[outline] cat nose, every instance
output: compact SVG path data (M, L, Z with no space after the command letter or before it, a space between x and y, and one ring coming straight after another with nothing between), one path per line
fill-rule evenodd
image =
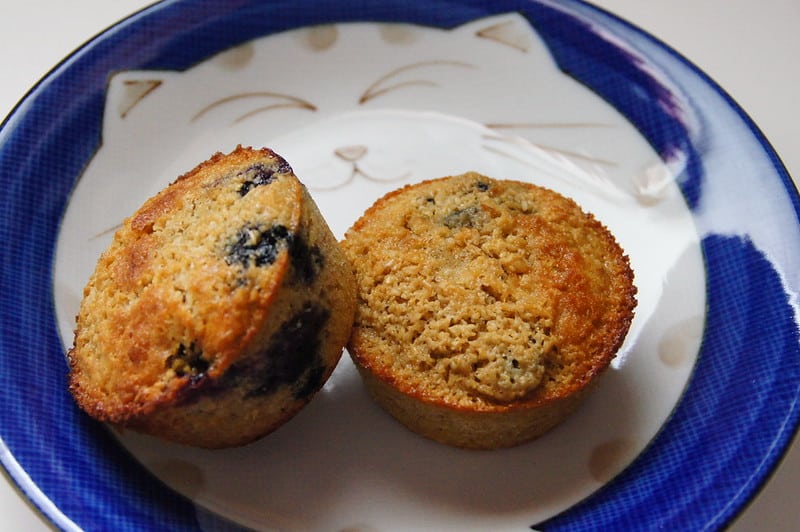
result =
M337 148L339 149L334 150L334 154L338 157L348 162L354 162L358 160L364 156L367 152L367 147L362 145L353 145Z

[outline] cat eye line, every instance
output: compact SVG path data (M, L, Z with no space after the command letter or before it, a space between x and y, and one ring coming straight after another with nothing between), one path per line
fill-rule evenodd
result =
M450 66L464 68L476 68L473 64L459 61L445 60L430 60L411 64L396 68L379 78L366 89L359 99L359 104L363 104L377 97L385 94L391 91L410 86L439 86L434 81L422 79L404 81L386 86L381 86L394 78L409 71L434 66Z
M231 102L248 99L275 98L283 101L279 103L275 103L263 106L250 111L236 118L233 123L239 122L256 114L280 108L295 108L308 110L313 112L317 111L317 107L302 98L280 93L264 91L265 92L253 92L236 94L219 99L204 107L193 116L190 121L193 122L199 119L214 109Z

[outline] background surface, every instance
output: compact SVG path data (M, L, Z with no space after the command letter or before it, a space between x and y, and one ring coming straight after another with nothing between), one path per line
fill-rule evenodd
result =
M800 106L798 92L800 81L800 34L795 27L800 17L800 3L795 0L650 0L594 0L594 4L610 11L662 40L690 60L726 90L752 118L772 144L796 182L800 175ZM111 24L151 3L141 0L73 0L66 2L59 0L1 0L0 39L0 117L5 117L31 87L66 55ZM800 483L800 445L795 442L769 483L732 526L734 532L757 530L786 531L800 530L800 507L795 500ZM3 476L0 480L0 529L43 531L51 528Z

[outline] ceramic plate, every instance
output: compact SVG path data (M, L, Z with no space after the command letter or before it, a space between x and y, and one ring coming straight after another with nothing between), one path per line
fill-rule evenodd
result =
M608 14L580 2L310 2L242 2L229 3L164 2L130 17L78 50L37 85L4 123L0 135L2 262L0 361L0 456L7 471L33 503L60 529L248 529L308 530L694 528L724 526L751 500L783 453L797 427L800 371L796 296L800 258L797 195L785 170L754 125L720 88L666 46ZM569 195L609 227L630 256L639 292L637 314L622 350L593 396L568 421L537 441L509 450L478 452L453 449L420 438L393 421L368 398L347 355L313 402L282 429L247 447L213 452L177 446L130 432L115 433L78 411L66 389L66 357L83 286L116 227L148 197L213 153L239 145L269 146L285 157L309 189L338 238L377 197L407 183L467 171L533 182Z

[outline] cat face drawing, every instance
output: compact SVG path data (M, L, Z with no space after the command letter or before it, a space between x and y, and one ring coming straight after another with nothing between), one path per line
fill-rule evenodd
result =
M509 478L538 480L516 491L544 509L548 500L566 509L596 488L598 482L587 477L593 450L614 442L636 442L620 451L619 464L629 463L658 430L685 387L701 337L687 335L686 330L701 330L705 315L705 280L703 259L693 218L674 178L681 170L662 160L632 124L612 106L559 69L541 38L522 15L512 13L478 19L449 30L405 24L351 23L300 28L255 39L219 53L183 71L119 71L108 79L100 145L75 186L61 225L54 268L54 300L62 341L70 345L83 288L115 229L148 198L216 152L227 152L239 145L271 148L286 159L309 191L336 236L340 237L377 198L399 187L432 178L474 171L496 178L533 182L571 197L610 229L630 258L638 291L637 313L614 368L593 404L603 412L603 423L580 424L538 447L539 459L514 462L515 476L494 475L498 487L484 491L505 494ZM276 486L296 486L299 478L280 447L256 446L242 450L238 461L225 454L194 455L127 433L119 437L134 456L181 492L198 493L169 463L188 464L206 480L201 495L211 508L240 508L242 499L252 500L254 523L265 523L295 503L296 489L264 490L265 479ZM376 483L372 473L385 471L385 449L363 437L383 422L378 413L361 408L361 397L353 392L358 374L345 356L325 389L334 400L322 401L308 432L293 440L318 444L326 448L290 446L295 460L327 458L321 475L336 475L345 465L355 481L344 486L339 477L323 478L320 483L343 491L330 501L356 500L365 507L398 498L395 480ZM687 355L665 370L658 350L673 352L677 337ZM437 449L416 447L424 464L443 464ZM344 443L332 446L317 435L333 434ZM363 473L368 489L349 493ZM582 487L570 493L550 489L554 485ZM465 467L489 483L482 468ZM357 451L358 467L349 468L350 456ZM356 423L339 421L356 411ZM542 485L542 491L531 492L531 484Z
M130 71L117 73L109 82L103 129L103 145L85 176L106 170L103 160L124 161L139 173L162 174L159 185L216 151L226 151L238 144L271 147L284 156L311 190L334 193L357 180L369 188L372 184L408 182L471 170L525 180L538 174L554 174L580 188L602 186L605 195L632 194L647 199L661 192L668 175L631 125L608 105L598 105L597 97L557 70L547 50L522 15L511 14L481 19L448 31L400 24L349 24L305 28L263 38L226 51L184 72ZM162 160L175 162L165 169Z
M184 71L121 71L108 82L101 145L76 186L63 223L59 249L87 249L85 254L65 260L77 280L88 278L94 262L123 218L170 182L217 151L229 151L237 145L268 146L283 156L308 188L338 238L376 198L404 184L473 170L493 177L535 182L568 195L607 224L630 256L640 284L640 314L649 306L646 284L651 275L657 297L663 277L688 244L698 238L671 171L624 116L558 69L542 41L521 14L506 14L477 20L449 30L402 24L353 23L302 28L257 39L218 54ZM650 244L656 234L663 244L655 252ZM70 290L78 301L83 280Z
M477 20L449 30L401 24L354 23L302 28L257 39L218 54L184 71L121 71L108 82L101 145L76 186L64 222L61 240L76 237L76 248L92 248L75 273L87 277L96 258L124 216L184 172L217 151L227 152L239 144L270 147L283 156L309 189L335 234L339 237L376 198L404 184L473 170L494 177L534 182L568 195L607 224L631 257L632 263L662 261L660 266L636 269L641 284L651 272L656 285L689 241L697 240L691 218L669 170L624 116L558 69L542 41L521 14L506 14ZM649 245L654 235L661 235L663 256L655 256ZM647 289L640 288L640 313L647 307ZM645 248L648 260L636 250Z

